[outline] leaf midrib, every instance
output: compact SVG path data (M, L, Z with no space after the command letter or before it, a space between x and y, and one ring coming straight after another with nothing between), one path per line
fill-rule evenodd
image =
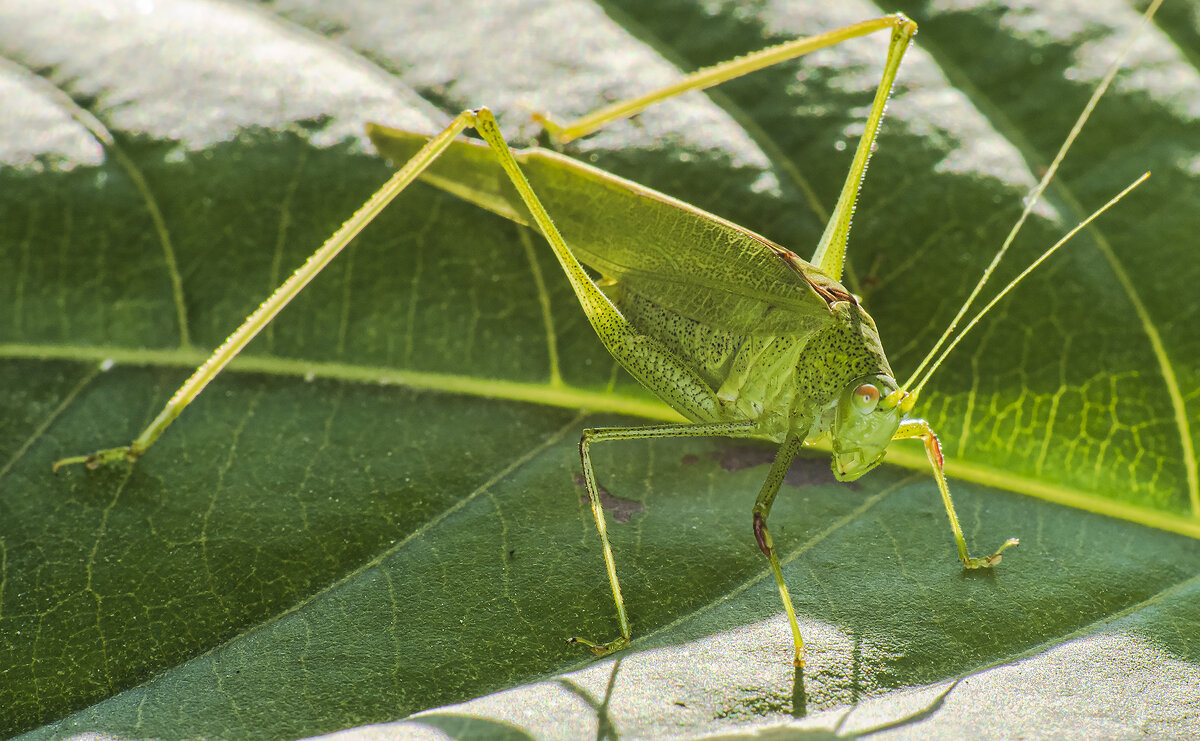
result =
M241 355L232 362L228 369L237 372L393 386L572 409L637 416L654 420L677 421L681 418L662 402L597 392L568 385L543 384L343 363L316 362L261 355ZM950 477L1005 490L1174 533L1200 539L1200 521L1102 497L1094 493L1050 483L978 463L947 459L944 468ZM56 360L189 369L199 366L209 355L200 349L153 350L101 346L0 344L0 358L16 360ZM888 463L928 473L930 464L920 448L897 444L888 449ZM827 451L831 448L826 440L809 447Z
M632 415L677 422L682 418L663 403L655 400L600 393L565 384L535 383L358 364L312 361L257 354L241 354L229 363L227 370L285 377L344 381L363 384L400 386L416 390L439 391L479 397L532 403L574 409ZM0 345L0 359L17 360L56 360L86 363L111 363L110 367L127 366L194 369L207 360L211 353L200 349L154 349L99 346L12 343Z

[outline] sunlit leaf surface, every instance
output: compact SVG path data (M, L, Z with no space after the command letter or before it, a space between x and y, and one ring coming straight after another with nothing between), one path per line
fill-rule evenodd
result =
M198 362L390 174L361 137L367 120L432 132L465 106L491 105L514 142L531 142L530 110L570 116L752 48L900 9L920 22L855 218L847 284L865 299L902 380L956 311L1107 66L1136 25L1139 10L1109 2L871 6L865 3L511 2L24 2L0 1L0 660L0 733L51 737L93 730L121 737L289 738L390 721L399 737L682 737L787 724L862 734L883 728L915 736L1184 736L1200 732L1200 554L1195 432L1200 428L1200 263L1196 259L1200 35L1186 3L1170 3L1143 34L1001 271L1004 280L1145 169L1154 177L1013 294L934 377L918 409L942 434L966 537L981 553L1013 535L1023 541L993 573L963 574L919 445L895 445L894 462L851 485L836 485L819 450L795 463L771 519L809 647L807 671L797 678L776 590L750 532L750 507L773 453L769 447L700 440L613 444L594 451L637 642L618 660L592 661L564 637L613 638L617 629L591 514L581 500L575 444L582 427L663 416L666 409L619 371L591 333L548 249L532 234L423 185L413 186L199 398L136 467L50 472L53 460L132 440ZM866 39L663 106L570 147L568 153L716 212L808 256L833 204L879 74L885 39ZM627 228L655 233L630 213Z

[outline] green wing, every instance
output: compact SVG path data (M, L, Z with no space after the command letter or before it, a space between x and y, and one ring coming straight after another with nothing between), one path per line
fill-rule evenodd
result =
M665 195L548 150L532 149L515 152L524 172L571 249L582 262L629 291L705 326L743 335L773 335L810 331L830 321L829 302L850 298L844 288L790 252L734 224ZM507 218L531 226L529 214L485 145L460 140L444 153L422 177L428 182ZM404 162L427 140L424 136L373 125L368 130L378 150L398 164Z

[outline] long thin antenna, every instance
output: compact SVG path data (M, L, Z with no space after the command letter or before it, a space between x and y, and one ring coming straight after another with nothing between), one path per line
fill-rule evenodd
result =
M990 309L994 306L1022 280L1047 259L1060 247L1099 216L1119 201L1148 178L1150 173L1146 172L1086 219L1075 227L1027 267L983 307L968 323L961 334L957 335L932 364L928 372L918 385L909 392L913 395L917 394L949 354Z
M983 273L962 307L907 381L901 387L908 390L953 333L987 282L1017 236L1031 212L1040 200L1044 191L1055 175L1059 166L1114 78L1137 37L1156 12L1163 0L1154 0L1144 13L1140 24L1111 64L1038 184L1025 201L1025 206L1020 216L1006 237L1001 247ZM928 379L927 374L917 387L921 388Z

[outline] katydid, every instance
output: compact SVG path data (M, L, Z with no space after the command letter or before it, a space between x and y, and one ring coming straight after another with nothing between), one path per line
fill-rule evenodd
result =
M951 526L959 557L965 569L992 568L1017 540L1011 537L986 557L970 556L947 486L939 441L927 422L909 418L921 388L949 349L905 384L895 381L873 322L856 297L840 283L852 212L889 94L917 25L899 13L794 41L693 73L675 85L606 107L565 126L536 116L554 141L567 142L680 92L703 88L853 38L885 30L892 35L882 76L841 195L810 262L743 228L684 203L546 149L510 150L488 108L465 111L433 138L372 125L368 132L379 151L403 167L231 335L174 395L159 415L131 445L59 461L54 466L83 462L89 467L137 459L238 352L403 189L419 177L496 213L538 230L550 245L597 335L622 367L688 420L678 424L584 429L579 445L585 484L603 548L603 556L616 607L620 636L607 642L573 638L601 656L630 646L631 634L590 457L591 446L599 441L711 436L765 439L780 445L752 510L752 531L777 583L793 636L795 665L803 666L803 640L766 520L789 465L804 443L830 437L837 480L853 481L879 465L891 440L922 439ZM468 127L474 129L485 143L458 138ZM635 214L646 231L630 230L628 214ZM604 277L603 288L586 272L585 265Z

